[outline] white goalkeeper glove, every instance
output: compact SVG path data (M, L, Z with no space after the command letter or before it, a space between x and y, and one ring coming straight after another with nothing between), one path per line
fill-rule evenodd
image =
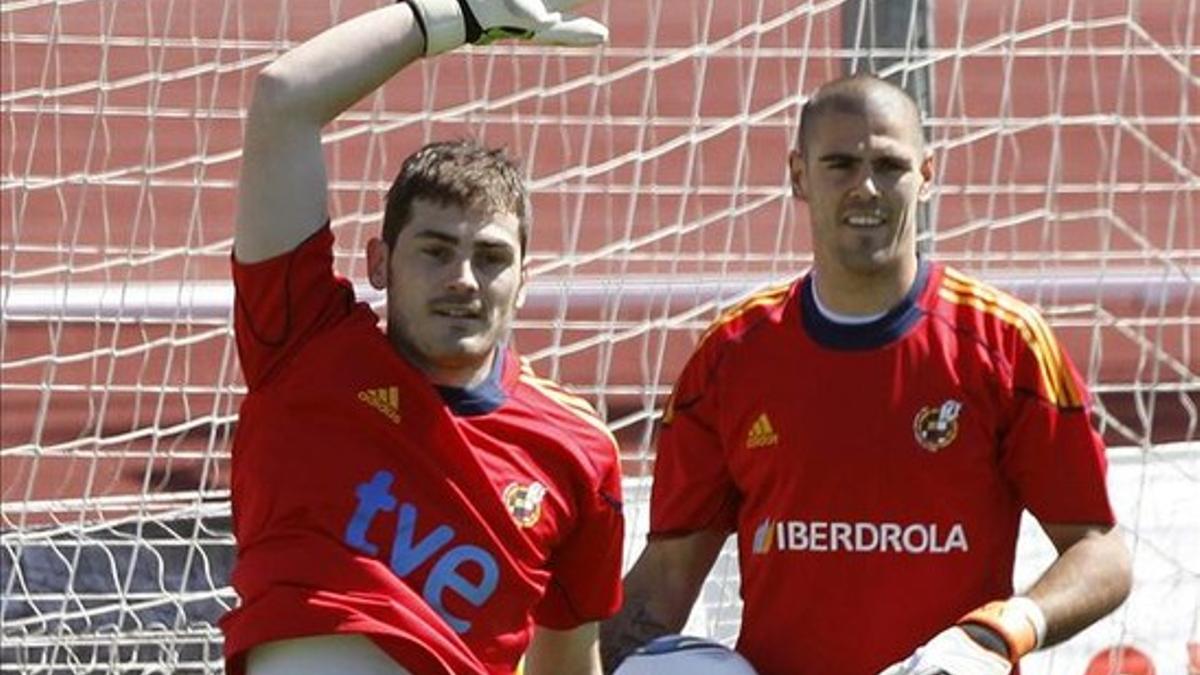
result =
M426 40L425 55L431 56L453 49L465 43L486 44L499 39L513 38L529 40L533 43L583 47L598 45L608 40L608 30L604 25L590 18L574 16L560 12L571 8L586 0L403 0L411 6Z
M1006 658L975 641L958 625L943 631L915 651L912 655L882 671L881 675L1009 675L1012 665Z
M1046 625L1044 614L1033 601L1023 597L1015 597L1005 601L992 602L967 614L955 625L943 631L908 657L882 671L879 675L1008 675L1013 665L1024 655L1040 646L1045 637ZM995 637L998 648L1001 640L1007 656L973 638L981 629Z

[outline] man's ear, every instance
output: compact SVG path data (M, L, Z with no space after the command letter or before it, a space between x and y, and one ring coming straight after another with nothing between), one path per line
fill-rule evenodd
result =
M380 290L386 290L388 284L390 251L389 247L381 238L373 237L368 241L366 250L368 279L373 288Z
M805 186L806 180L804 161L804 157L799 149L794 149L789 152L788 159L788 163L792 193L795 198L807 201Z
M523 307L526 301L528 284L530 279L528 265L523 261L521 265L520 282L514 308L519 309Z
M931 195L934 173L934 161L932 151L926 150L925 155L922 161L920 170L923 180L923 182L919 190L918 197L920 201L928 201Z

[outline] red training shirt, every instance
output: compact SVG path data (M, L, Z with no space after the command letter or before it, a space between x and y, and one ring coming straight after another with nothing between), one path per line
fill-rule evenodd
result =
M332 234L327 225L292 252L255 264L232 263L236 291L235 332L249 393L242 405L233 448L232 492L234 529L239 547L232 581L242 603L222 620L228 670L243 673L246 651L267 641L324 634L364 633L416 674L512 673L529 642L534 623L560 630L608 617L620 607L620 562L623 532L616 442L586 403L536 375L509 349L498 355L495 371L484 386L468 391L437 388L393 349L369 306L356 302L351 284L332 273Z
M830 322L815 307L810 276L788 286L759 294L722 316L701 341L677 383L659 440L651 504L651 537L666 537L707 529L737 532L744 617L737 647L763 675L872 675L908 654L976 606L1011 595L1015 546L1023 507L1047 523L1114 523L1106 492L1104 447L1090 423L1084 384L1041 317L1026 304L949 268L923 262L914 287L900 305L871 324L854 326Z

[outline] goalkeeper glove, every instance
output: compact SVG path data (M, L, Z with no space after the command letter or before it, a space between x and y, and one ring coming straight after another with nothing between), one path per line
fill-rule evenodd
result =
M887 668L879 675L1007 675L1022 656L1037 648L1044 640L1046 628L1045 618L1039 607L1030 599L1016 596L1008 601L994 601L965 615L956 625L941 632L906 659Z
M403 0L411 6L426 40L425 55L431 56L453 49L465 43L486 44L499 39L512 38L526 39L535 43L583 47L601 44L608 39L607 27L587 17L577 17L559 12L580 4L583 0Z

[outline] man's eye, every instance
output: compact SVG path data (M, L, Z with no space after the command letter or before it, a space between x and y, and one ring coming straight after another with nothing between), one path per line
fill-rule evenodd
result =
M511 260L511 256L505 252L500 251L488 252L481 253L476 256L477 264L490 267L503 266L507 265Z
M444 247L428 247L422 250L424 255L438 262L447 262L452 256L452 252L448 249Z

